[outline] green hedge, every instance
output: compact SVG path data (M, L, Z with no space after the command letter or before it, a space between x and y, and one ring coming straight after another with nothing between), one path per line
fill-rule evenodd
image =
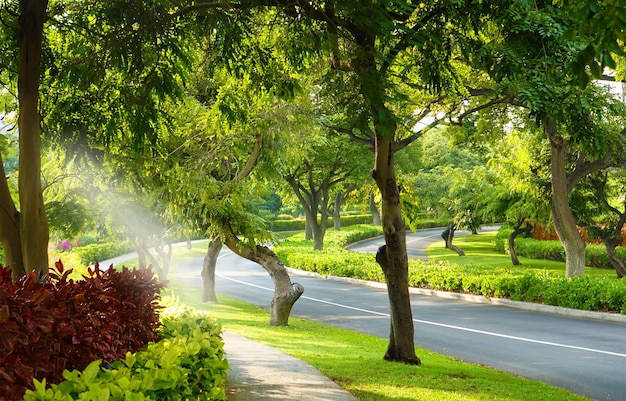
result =
M626 314L626 280L585 276L567 280L562 273L536 272L527 272L523 268L480 266L465 266L431 261L409 260L409 284L413 287L472 294L553 305L583 310L606 311ZM377 235L375 230L370 230L368 226L354 226L351 231L328 232L323 251L312 251L312 241L304 241L302 234L295 235L276 246L275 251L287 266L298 269L316 272L323 275L355 278L383 282L384 277L372 254L364 254L348 251L343 248L351 239Z
M120 243L110 242L112 243L96 244L91 244L79 247L72 248L72 253L80 258L80 262L86 266L122 255L132 251L132 247L127 243Z
M270 229L275 232L286 231L297 231L305 229L305 218L292 218L290 219L278 219L270 222ZM358 224L372 224L372 215L347 215L345 216L341 216L341 224L342 228ZM334 221L330 215L327 223L327 227L333 227Z
M529 238L521 238L519 237L515 239L515 248L517 255L535 259L543 259L559 261L565 261L565 255L563 247L560 241L541 241ZM605 246L596 244L587 244L585 251L585 265L589 267L608 268L612 268L609 261ZM496 248L499 252L508 253L508 238L513 230L509 228L501 228L496 237ZM619 246L616 250L617 255L622 259L626 259L626 249Z
M305 218L292 218L290 219L278 219L271 222L270 223L271 230L275 232L286 231L299 231L305 229ZM372 216L368 214L366 215L341 215L341 228L343 228L355 225L372 225ZM448 224L448 220L428 219L417 221L413 226L418 229L425 228L443 227ZM327 227L332 228L333 226L333 220L331 216L328 219Z
M125 400L188 400L221 401L226 400L225 383L228 365L220 336L221 328L214 320L187 307L177 306L171 314L166 309L163 313L161 335L163 339L156 343L152 343L143 351L134 354L128 353L125 359L112 363L112 369L101 368L101 361L95 361L82 371L66 371L63 374L66 381L47 387L45 382L35 382L35 390L26 392L23 401L63 400L74 400L78 399L120 401Z

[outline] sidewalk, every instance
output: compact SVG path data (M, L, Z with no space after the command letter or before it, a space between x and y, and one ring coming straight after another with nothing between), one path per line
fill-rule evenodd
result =
M224 331L223 338L230 368L227 379L226 386L228 401L258 401L262 400L307 401L358 401L358 399L350 394L310 365L300 360L266 345L254 342L232 332Z

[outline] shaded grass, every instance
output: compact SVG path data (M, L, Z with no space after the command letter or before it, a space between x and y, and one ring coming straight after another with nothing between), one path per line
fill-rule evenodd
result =
M445 242L443 241L431 244L426 250L426 254L428 258L434 261L447 261L454 264L472 266L501 267L505 267L509 269L518 269L524 271L547 271L561 273L565 272L565 262L519 257L522 266L513 266L509 255L499 253L495 248L495 239L498 232L486 232L473 235L467 235L455 237L453 243L459 247L465 252L466 256L460 257L452 250L445 248ZM614 278L615 274L614 270L610 269L587 267L585 270L585 275Z
M399 401L422 400L427 401L444 400L448 401L509 400L513 401L542 400L546 401L587 400L587 398L538 382L527 380L488 368L467 363L424 349L416 348L417 355L423 360L421 367L383 361L382 357L388 340L292 317L289 327L272 327L268 325L269 315L266 310L227 297L219 296L219 304L200 303L200 289L186 287L176 280L171 281L169 288L181 301L199 309L207 311L227 329L253 340L272 346L309 363L363 401Z

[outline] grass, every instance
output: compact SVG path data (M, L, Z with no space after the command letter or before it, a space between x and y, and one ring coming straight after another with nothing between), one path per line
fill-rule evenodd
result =
M474 235L467 235L455 237L453 243L459 247L465 252L466 256L462 257L458 256L454 251L445 248L445 242L441 241L432 244L427 248L426 253L429 259L437 261L448 261L460 265L500 267L516 268L512 265L510 255L500 254L495 250L494 245L497 232L487 232ZM519 257L521 264L518 268L525 270L549 271L565 273L565 262L535 259ZM607 269L586 267L585 271L585 275L615 278L615 271L611 269Z
M489 368L468 363L424 349L416 348L416 352L423 362L419 367L383 361L382 356L387 345L387 339L349 331L301 319L291 318L289 327L269 327L269 316L266 310L220 295L218 304L200 303L200 289L184 287L174 279L170 281L169 288L180 300L198 309L206 311L220 322L224 328L256 341L272 346L309 363L363 401L458 401L509 400L514 401L541 400L545 401L584 400L588 398L539 382L531 381ZM428 256L435 260L448 260L469 265L494 266L511 266L509 256L495 253L492 243L496 233L483 233L476 236L462 236L454 240L468 255L462 259L443 246L443 242L434 244L427 251ZM172 268L188 259L204 255L206 251L206 242L194 244L191 250L181 247L174 250L172 261ZM532 269L564 271L564 263L522 258L522 269ZM598 269L588 269L588 273L613 275L612 270ZM124 262L128 267L138 264L135 259Z
M527 380L489 368L468 363L424 349L416 348L417 355L423 360L421 367L383 361L382 357L388 340L291 317L289 327L272 327L268 326L269 316L266 310L220 295L218 304L200 303L200 289L184 287L175 280L171 280L169 288L181 301L208 313L220 321L224 328L258 342L272 346L309 363L363 401L476 401L481 400L516 401L539 400L545 401L588 400L584 397L539 382Z

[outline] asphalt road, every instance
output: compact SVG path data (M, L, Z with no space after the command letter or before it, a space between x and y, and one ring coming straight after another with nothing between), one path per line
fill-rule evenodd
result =
M626 324L567 317L420 295L412 295L416 345L471 362L486 365L530 379L542 381L597 400L626 400L626 379L622 373L626 363ZM291 315L385 338L389 335L389 309L386 289L343 280L327 279L304 274L292 274L292 281L302 283L306 292L294 306ZM223 251L217 265L216 291L225 295L267 308L272 297L273 285L267 273L259 265L242 259L228 251ZM200 273L203 259L198 257L176 268L175 276L195 286L201 286ZM426 230L406 237L411 257L420 257L420 249L429 241L439 241L440 230ZM376 250L376 241L357 244L361 251ZM424 364L428 364L427 355L418 355ZM536 400L543 399L538 393Z

